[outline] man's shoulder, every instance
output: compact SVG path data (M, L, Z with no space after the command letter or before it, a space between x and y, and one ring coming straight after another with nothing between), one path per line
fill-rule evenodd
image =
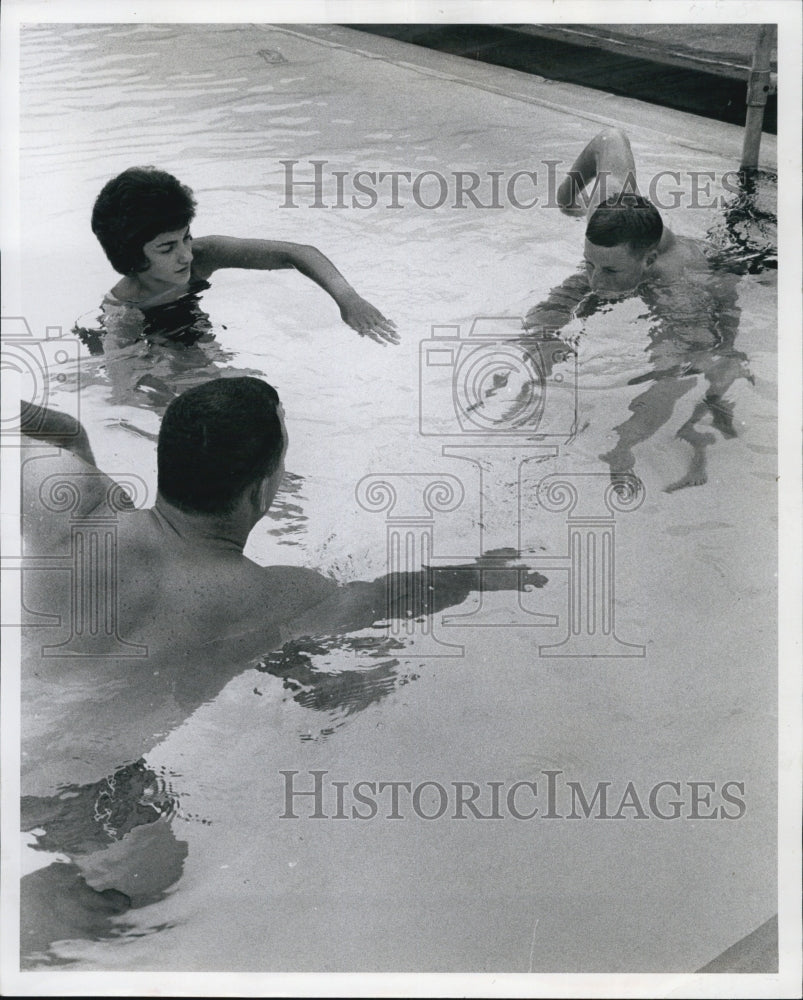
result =
M706 274L710 268L704 249L705 245L702 240L692 237L674 235L671 246L659 255L657 262L657 272L656 276L660 282L673 281L682 277L691 277L696 274Z
M25 446L21 455L22 526L24 536L30 538L40 535L53 541L59 534L69 533L71 524L79 520L106 513L112 516L127 506L127 494L115 481L81 458L62 448L38 448Z
M314 570L293 566L259 566L244 557L221 559L216 568L208 566L193 577L191 591L182 596L187 599L183 618L186 623L193 622L211 641L249 655L293 634L293 623L307 615L315 615L316 607L325 605L338 590L337 584ZM168 575L177 580L189 579L180 567L173 566ZM173 600L181 599L182 586L173 588Z

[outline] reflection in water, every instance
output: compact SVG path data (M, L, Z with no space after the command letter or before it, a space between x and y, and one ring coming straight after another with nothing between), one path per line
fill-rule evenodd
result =
M55 863L23 877L20 884L20 969L32 969L70 965L74 960L59 956L49 949L53 942L68 939L104 940L119 935L124 928L112 920L130 908L131 901L124 893L111 889L98 891L91 888L75 864Z
M120 768L97 783L64 785L52 796L23 796L21 803L21 829L36 837L26 850L68 856L22 878L21 966L28 969L70 964L71 959L60 957L51 947L54 942L79 938L98 941L123 936L131 930L120 915L161 900L181 877L188 845L175 837L170 821L183 815L171 784L140 760ZM318 738L327 738L349 718L418 677L417 673L400 670L400 660L388 654L404 649L404 643L392 638L337 637L295 640L262 658L256 668L281 679L295 702L304 708L328 714L329 723L321 728ZM331 671L335 658L342 662L343 654L382 661L369 668ZM300 733L303 741L317 738L307 731Z
M721 268L730 267L737 274L759 274L766 270L777 270L777 175L758 170L745 172L741 175L741 190L725 205L722 219L717 221L708 231L707 238L710 248L709 258L715 261Z
M267 534L276 537L279 545L293 546L300 544L299 536L305 533L308 519L303 506L304 497L303 492L304 480L302 476L285 470L279 491L274 499L267 517L270 521L279 522L277 527L269 529Z
M260 377L262 373L247 369L236 368L227 364L232 355L224 350L216 340L208 314L200 306L200 294L210 286L207 281L193 280L177 298L147 306L137 306L117 300L109 292L103 300L96 327L76 325L73 330L92 355L103 361L82 373L82 384L111 384L110 403L151 409L161 414L172 399L187 389L213 378L249 375Z
M143 907L162 899L181 876L187 852L187 843L177 840L169 824L179 805L168 784L141 760L122 767L99 782L86 785L66 785L51 797L23 796L21 800L21 829L34 837L27 848L36 864L36 852L44 851L67 856L25 875L21 882L21 968L71 963L50 950L53 942L78 938L101 940L123 935L127 924L113 919L133 908Z
M416 672L402 672L400 660L388 653L404 650L405 644L399 640L382 637L332 637L321 639L305 638L288 642L280 649L263 658L257 666L260 671L282 678L284 688L291 692L294 701L306 708L328 713L333 721L319 732L325 738L342 725L347 717L379 701L400 687L418 678ZM342 662L344 652L383 662L364 669L337 669L337 664ZM314 739L309 733L302 733L302 740Z
M140 761L120 768L102 781L83 786L74 784L63 786L57 795L51 797L23 796L21 800L21 819L23 832L45 827L45 832L37 836L37 849L49 851L68 851L72 854L85 854L119 840L135 827L155 822L161 818L169 818L176 812L178 802L161 778Z

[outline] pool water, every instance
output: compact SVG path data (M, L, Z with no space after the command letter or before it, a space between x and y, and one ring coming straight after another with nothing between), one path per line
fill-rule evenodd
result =
M492 436L477 422L458 427L451 381L477 317L497 323L501 352L523 316L579 267L584 225L551 209L423 208L405 191L399 207L313 208L307 187L285 208L285 160L296 160L297 178L312 179L315 159L332 171L499 171L506 177L552 160L568 165L603 120L627 125L641 178L668 169L722 172L734 168L730 127L707 125L703 141L690 118L615 99L585 103L583 90L429 54L329 26L36 25L22 32L23 300L31 330L90 323L114 277L88 226L94 197L107 179L132 164L157 164L193 188L199 207L193 231L311 243L328 255L360 293L399 325L401 346L381 348L349 331L325 294L297 273L217 272L202 299L215 340L138 360L133 379L121 389L108 358L87 355L52 402L69 410L76 392L98 465L113 475L137 473L155 494L155 439L164 402L137 381L150 359L175 391L211 374L261 373L282 395L290 437L286 479L274 512L253 530L246 552L258 562L313 566L343 582L386 573L393 531L443 562L513 551L548 580L515 600L510 592L484 594L436 620L266 651L259 663L235 665L225 686L142 722L143 765L95 718L94 776L42 773L22 791L36 798L40 848L69 857L88 886L131 894L133 909L104 911L28 937L27 966L110 970L615 972L696 970L775 913L776 581L776 286L773 266L774 182L767 174L728 232L724 210L680 207L664 215L674 232L739 248L728 310L738 329L731 343L702 344L666 329L640 298L606 305L564 330L565 350L548 373L541 435ZM313 820L299 798L298 819L286 818L287 771L308 791L316 769L330 782L490 783L547 782L550 770L590 791L606 780L618 805L629 782L641 793L662 781L687 782L743 783L744 814L733 820L637 818L632 807L618 820L424 819L438 805L425 797L397 821L380 814L370 821ZM615 601L594 611L615 616L615 631L572 619L582 601L566 545L570 517L586 545L615 546ZM669 491L688 471L693 445L677 436L724 368L724 413L701 412L696 430L706 436L707 483ZM107 777L123 766L140 821L126 819ZM639 476L638 495L609 507L611 471ZM423 504L422 483L446 482L453 502ZM601 459L629 441L632 470ZM401 498L393 510L374 501L381 480ZM548 485L559 479L578 491L574 510ZM565 637L595 630L594 645L559 648ZM81 687L76 681L71 710L81 723ZM432 343L452 361L428 365Z

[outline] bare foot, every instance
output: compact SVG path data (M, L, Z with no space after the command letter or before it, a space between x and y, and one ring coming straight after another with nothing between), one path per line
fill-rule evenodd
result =
M677 481L665 487L664 492L673 492L686 487L704 485L707 481L707 467L705 455L705 445L702 445L698 448L696 448L688 471L686 475ZM700 435L710 440L706 443L712 443L714 438L710 435Z

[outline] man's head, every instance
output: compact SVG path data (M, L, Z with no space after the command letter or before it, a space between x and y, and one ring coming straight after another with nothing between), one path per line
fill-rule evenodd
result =
M196 204L191 190L171 175L152 167L132 167L111 180L104 186L97 198L92 212L92 228L114 269L125 276L147 270L152 265L143 251L143 246L162 234L186 230L194 217Z
M264 514L272 502L282 477L286 438L279 398L274 387L253 377L219 378L188 390L171 402L165 413L160 430L157 453L159 494L172 505L188 513L225 516L235 509L246 493L258 514Z
M596 209L590 218L586 229L584 258L591 289L597 293L614 297L633 290L637 286L654 262L663 231L663 225L660 215L654 205L644 197L630 193L620 193L609 198Z

